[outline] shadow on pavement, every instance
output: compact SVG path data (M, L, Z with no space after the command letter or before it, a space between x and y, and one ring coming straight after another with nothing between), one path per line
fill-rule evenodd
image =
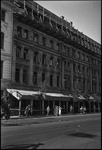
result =
M69 135L77 137L81 137L88 138L93 138L97 136L97 135L87 133L83 133L78 132L74 133L69 134Z
M40 146L45 144L42 143L37 143L39 144L29 144L15 145L11 145L1 148L4 149L36 149Z

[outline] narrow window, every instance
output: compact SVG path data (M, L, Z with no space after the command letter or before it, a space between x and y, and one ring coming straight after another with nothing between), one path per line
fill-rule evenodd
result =
M23 57L26 61L27 59L28 53L28 49L24 48L24 52Z
M42 73L42 82L46 81L45 80L45 73Z
M46 38L44 37L43 36L42 41L43 46L46 46Z
M50 85L52 88L53 84L53 75L50 75Z
M58 75L57 77L57 87L59 87L59 79L60 79Z
M36 42L37 44L38 40L38 34L35 34L34 37L34 42Z
M18 57L18 59L21 55L21 47L19 46L17 46L16 53L16 57Z
M5 33L1 32L1 49L4 49L4 34Z
M51 39L50 41L50 47L53 48L54 48L54 43Z
M38 52L34 52L34 63L37 63L38 57Z
M3 61L1 61L1 80L3 77Z
M28 39L28 30L25 29L24 32L24 38Z
M15 81L19 83L20 81L20 69L17 68L15 74Z
M27 70L24 69L23 72L23 83L27 83Z
M60 45L61 44L57 43L57 48L55 49L60 50Z
M34 72L33 79L34 86L35 85L37 85L37 72Z
M1 10L1 20L4 21L5 21L5 10Z
M46 64L46 55L44 53L42 56L42 64Z
M22 28L19 26L17 26L17 35L22 37Z
M54 65L53 64L53 57L50 57L50 66Z

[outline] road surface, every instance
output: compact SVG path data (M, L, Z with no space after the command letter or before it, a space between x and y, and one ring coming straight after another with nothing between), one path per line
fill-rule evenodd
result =
M56 121L38 124L32 124L20 126L10 126L4 127L6 126L1 126L1 148L4 149L101 149L101 115L99 114L95 115L94 114L90 115L84 115L68 117L64 120L63 117L58 116Z

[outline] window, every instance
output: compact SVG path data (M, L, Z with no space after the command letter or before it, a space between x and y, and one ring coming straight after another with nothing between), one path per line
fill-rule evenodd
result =
M86 59L86 61L89 61L89 58L87 54Z
M60 59L57 59L57 67L60 67Z
M60 45L61 44L57 43L57 48L55 49L60 50Z
M53 64L53 57L50 57L50 66L54 65Z
M77 54L77 58L80 58L80 52L76 52Z
M36 63L38 60L38 52L34 52L34 62Z
M68 71L70 71L70 62L68 62Z
M64 67L66 67L66 61L64 61Z
M73 48L73 57L75 57L75 50Z
M46 81L45 80L45 73L42 73L42 82Z
M3 77L3 61L1 61L1 80Z
M23 57L26 61L28 57L28 49L24 48L24 49Z
M57 87L59 87L59 79L60 79L58 75L57 77Z
M33 82L36 86L37 84L37 72L34 72L33 78Z
M16 82L20 82L20 69L17 68L15 74L15 80Z
M81 69L79 64L78 67L78 73L80 73Z
M70 49L69 46L66 50L67 55L70 55Z
M44 37L43 36L42 41L43 46L46 46L46 38Z
M85 67L83 65L82 70L83 76L85 72Z
M21 57L21 47L19 46L17 46L16 53L16 57Z
M53 75L50 75L50 85L52 88L53 84Z
M4 49L4 34L5 33L1 32L1 49Z
M24 38L28 39L28 30L25 29L24 32Z
M38 34L35 34L34 37L34 42L36 42L37 44L38 40Z
M22 28L19 26L17 26L17 35L22 37Z
M42 56L42 64L46 64L46 55L44 53Z
M54 48L54 44L52 40L50 40L50 47L53 48Z
M72 76L68 75L68 88L70 91L71 87L71 77Z
M66 46L64 46L63 51L63 53L66 53Z
M1 20L4 21L5 21L5 10L2 9L1 12Z
M67 75L65 75L64 78L64 88L67 89Z
M73 64L73 71L75 74L75 64Z
M82 60L85 60L85 54L82 54Z
M23 83L27 83L28 79L27 72L28 71L24 69L23 72Z

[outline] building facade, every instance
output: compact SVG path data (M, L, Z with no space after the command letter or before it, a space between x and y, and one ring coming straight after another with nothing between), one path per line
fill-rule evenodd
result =
M39 5L35 2L31 1L20 1L18 0L13 2L10 0L8 2L4 1L2 3L2 7L5 12L5 18L10 18L7 20L1 20L2 35L4 42L4 47L5 48L1 47L1 62L2 67L1 84L1 89L2 93L7 89L14 89L32 91L39 91L44 83L46 83L44 91L47 93L62 93L67 95L72 93L73 90L77 88L83 92L87 91L90 93L101 93L101 45L95 41L74 28L72 22L67 22L63 16L59 17ZM49 103L52 109L54 105L58 105L65 106L67 110L69 107L67 101L59 101L58 99ZM48 103L45 101L45 107L42 101L41 107L46 108ZM40 107L40 102L36 102L35 106ZM25 103L21 105L25 107ZM8 14L11 17L7 17Z

